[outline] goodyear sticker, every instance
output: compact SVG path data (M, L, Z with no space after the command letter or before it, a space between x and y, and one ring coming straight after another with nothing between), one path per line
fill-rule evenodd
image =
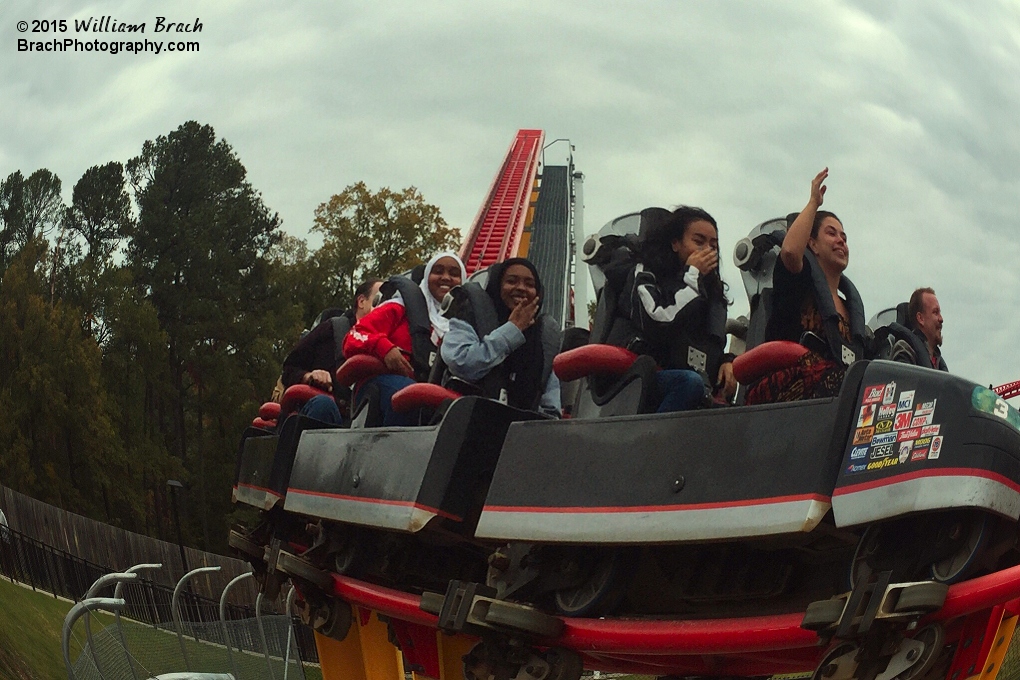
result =
M858 420L857 427L865 427L873 425L876 410L876 406L872 404L862 406Z
M874 434L874 427L867 427L856 429L853 441L853 446L870 443Z
M877 470L896 465L899 463L898 458L894 457L889 457L883 459L872 461L867 464L867 470Z

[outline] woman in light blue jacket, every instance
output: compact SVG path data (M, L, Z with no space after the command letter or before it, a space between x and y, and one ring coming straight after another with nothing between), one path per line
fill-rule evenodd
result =
M485 290L496 312L497 327L480 337L476 327L474 310L466 306L459 307L440 348L442 358L451 374L459 379L479 386L483 394L517 408L532 410L559 417L561 408L559 381L551 370L552 359L559 347L560 329L550 317L540 314L542 288L536 267L526 258L513 258L492 266Z

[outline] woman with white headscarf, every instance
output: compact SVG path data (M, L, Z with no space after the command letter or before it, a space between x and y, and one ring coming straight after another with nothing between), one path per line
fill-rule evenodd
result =
M344 340L344 356L350 357L360 353L375 356L384 362L390 373L372 378L357 387L359 392L368 384L375 384L379 390L384 425L412 425L406 416L393 412L390 406L390 398L397 391L414 382L415 374L412 335L406 309L407 304L420 304L422 300L407 302L399 292L379 305L357 323ZM464 275L464 266L457 254L452 252L442 252L432 257L427 264L419 288L432 326L431 339L433 350L448 330L450 322L441 314L441 304L446 294L454 287L460 284ZM417 357L419 366L428 364L428 357Z

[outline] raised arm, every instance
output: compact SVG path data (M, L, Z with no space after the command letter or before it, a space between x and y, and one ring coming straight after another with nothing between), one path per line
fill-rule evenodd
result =
M811 182L811 194L808 202L789 228L784 239L780 255L787 270L794 274L800 273L803 266L803 257L811 232L816 213L823 203L824 194L826 190L824 183L828 175L828 168L824 168Z

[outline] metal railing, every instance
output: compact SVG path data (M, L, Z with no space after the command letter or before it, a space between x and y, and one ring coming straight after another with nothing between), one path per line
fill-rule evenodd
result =
M81 601L100 578L116 571L60 550L6 527L0 534L0 574L13 581L22 583L36 590L77 602ZM254 605L240 605L223 602L221 615L221 602L195 594L183 587L178 594L178 615L188 637L223 645L223 623L248 620L256 627L256 611ZM134 579L118 584L118 593L125 601L119 616L165 631L174 631L173 588L142 578L139 573ZM305 662L318 663L313 631L293 618L295 624L291 633L299 659ZM262 650L260 634L257 627L234 644L234 649ZM283 603L261 602L262 608L269 615L282 613Z
M251 634L251 620L226 621L226 608L221 606L221 619L216 629L192 624L186 632L177 607L178 597L191 577L217 567L195 569L184 575L177 584L172 602L175 638L163 631L119 618L119 613L126 605L122 587L138 580L138 569L156 568L160 565L138 565L126 572L102 575L88 590L87 597L73 606L65 617L62 632L62 650L68 680L228 680L292 678L304 680L304 667L292 652L293 619L285 615L273 615L268 621L259 615L257 602L255 620L259 634L257 638ZM86 638L76 661L72 661L71 647L76 621L85 619ZM114 612L118 617L93 636L89 619L98 611ZM115 585L114 598L97 596L101 591ZM210 636L200 633L203 629L223 634ZM235 645L239 654L233 655ZM288 608L293 601L288 597ZM185 631L191 639L186 641Z

